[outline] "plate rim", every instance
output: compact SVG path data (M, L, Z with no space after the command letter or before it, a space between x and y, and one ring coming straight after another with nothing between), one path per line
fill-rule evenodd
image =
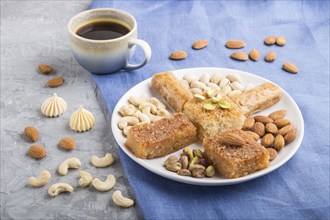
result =
M176 175L169 177L169 171L165 170L159 170L159 168L156 168L145 163L146 159L138 158L128 150L124 144L120 144L120 142L117 137L113 131L117 128L117 124L118 123L114 122L115 114L118 114L117 109L119 109L119 104L122 100L126 94L133 90L141 84L147 83L147 81L151 81L152 76L142 81L135 85L124 93L117 102L113 110L111 118L111 129L114 137L117 143L127 156L139 165L143 167L151 172L155 174L163 177L167 179L176 181L187 184L196 185L214 186L238 184L258 178L270 173L282 166L292 158L300 147L304 136L304 132L305 128L303 116L299 107L292 97L279 85L265 78L255 74L240 70L236 69L225 68L217 67L196 67L192 68L186 68L174 70L166 71L162 72L171 72L177 76L178 72L189 71L211 71L209 70L224 72L228 71L233 72L242 73L249 76L256 77L263 81L271 82L280 88L283 93L285 93L288 98L299 112L297 116L300 120L302 125L299 129L299 134L300 134L297 138L297 144L289 153L284 159L276 164L272 165L267 168L242 177L231 179L219 179L211 181L204 181L207 180L213 180L210 178L188 178L184 176Z

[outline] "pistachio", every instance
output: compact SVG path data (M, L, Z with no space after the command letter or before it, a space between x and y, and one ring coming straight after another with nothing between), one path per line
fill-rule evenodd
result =
M189 166L193 164L197 164L198 162L198 157L193 157L190 161Z
M209 110L214 110L216 107L211 103L205 103L203 106L204 109Z
M191 172L187 169L181 169L177 171L177 174L183 176L191 176Z
M193 149L193 155L196 157L203 158L203 154L201 150L197 149Z
M205 170L196 168L191 171L193 177L200 178L206 177L205 176Z
M182 169L187 169L189 164L189 161L188 156L181 156L179 160L180 164L181 162Z
M199 164L190 164L188 168L191 172L193 169L200 169L204 170L207 169L203 166Z
M189 160L192 160L194 158L193 153L190 148L186 147L185 147L183 151L188 157Z
M222 108L227 109L231 108L231 107L230 103L226 102L219 102L218 105Z
M178 162L178 158L175 156L169 156L164 163L165 168L168 164L172 164Z
M215 174L215 170L213 166L211 165L209 165L206 169L206 176L209 177L213 177Z
M211 88L206 91L206 92L209 98L210 97L211 98L214 94L216 91L215 89Z
M165 166L166 169L171 171L176 172L182 168L181 164L180 162L176 162L174 163L170 163Z
M208 160L204 158L199 158L198 160L198 164L203 166L206 167L210 164L209 160Z
M194 94L194 97L197 99L202 101L206 99L205 98L203 95L199 94Z

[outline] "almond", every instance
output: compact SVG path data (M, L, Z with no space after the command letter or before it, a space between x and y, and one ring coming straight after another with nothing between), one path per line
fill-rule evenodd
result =
M236 52L231 54L231 58L242 61L244 61L248 60L248 55L246 53L242 52Z
M279 134L275 137L273 146L275 150L276 149L278 151L279 151L284 147L285 143L284 137L281 135Z
M265 147L269 147L273 144L274 140L274 136L271 134L268 134L264 135L261 141L261 145Z
M273 62L277 57L276 53L274 52L270 52L268 53L267 53L265 57L265 61L269 62Z
M64 78L60 77L56 77L52 79L51 79L47 82L47 86L50 87L55 88L53 87L58 87L62 85L63 85L64 81L65 81Z
M33 145L29 148L28 153L29 155L34 158L38 159L42 158L46 156L46 152L45 148L39 145Z
M280 129L285 126L291 124L289 120L285 119L278 119L273 122L278 128L279 129Z
M271 148L266 148L267 152L268 151L270 158L269 159L270 161L274 160L277 156L277 151L275 149Z
M52 72L53 71L53 67L49 65L45 64L39 64L39 71L44 74L48 74Z
M268 115L268 117L274 120L274 121L278 119L281 119L285 117L287 111L285 110L277 110L279 111L275 111Z
M266 116L259 115L254 117L256 122L260 122L264 124L271 123L274 121L270 118Z
M294 73L292 74L298 73L298 69L293 63L287 62L283 64L283 69L288 72L290 73Z
M65 150L72 150L76 148L76 144L74 139L69 137L65 137L61 139L59 143L59 147L60 147Z
M297 129L295 128L293 128L284 136L285 144L289 144L290 143L295 139L297 134Z
M192 49L198 49L196 50L204 48L208 45L208 40L200 40L198 41L197 41L194 43L192 47L194 48Z
M265 127L265 129L267 133L276 134L278 131L278 129L276 125L272 123L267 123Z
M255 122L255 121L254 117L248 117L250 118L246 118L246 120L245 120L243 125L242 130L250 130L253 126Z
M276 38L276 44L279 46L284 46L286 43L286 39L282 36L280 36Z
M249 56L251 60L256 61L260 58L260 52L256 49L254 49L250 51Z
M230 49L237 49L245 47L245 45L246 45L244 41L238 40L231 40L227 41L225 46Z
M243 138L239 135L231 132L225 132L226 133L223 133L222 137L223 137L222 141L224 145L225 144L235 146L242 146L245 142Z
M250 131L245 131L251 138L257 141L258 141L260 137L259 136L257 133Z
M24 131L25 134L31 141L36 142L39 138L39 134L38 130L34 127L33 126L29 126L25 128Z
M261 137L263 137L265 134L265 128L264 124L260 122L256 122L252 128L252 131L256 133Z
M283 136L287 134L293 127L291 124L289 124L285 126L278 130L277 134L279 134Z
M184 51L176 51L172 53L171 53L169 58L173 60L178 60L185 59L187 57L187 53Z
M264 41L265 44L268 45L274 45L276 41L276 37L274 36L267 36Z

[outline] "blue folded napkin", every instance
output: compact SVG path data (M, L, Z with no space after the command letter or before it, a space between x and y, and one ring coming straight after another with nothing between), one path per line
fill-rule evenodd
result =
M112 7L131 13L137 19L139 30L139 38L145 40L150 44L153 53L151 61L144 68L130 72L122 72L109 75L96 75L92 76L107 107L111 112L119 99L128 89L157 72L194 67L224 67L247 71L266 78L278 84L292 96L301 109L305 122L305 136L301 147L293 158L277 170L263 177L237 185L211 187L190 185L172 181L156 175L143 168L128 157L120 150L120 157L130 184L135 193L137 204L140 208L145 219L329 219L329 1L168 1L126 1L94 0L90 8ZM225 48L224 43L230 39L243 39L247 45L242 51L248 52L255 48L261 50L262 58L258 61L237 62L228 58L233 51ZM287 43L284 47L263 45L263 40L267 35L285 36ZM181 61L172 61L168 59L169 54L177 49L187 51L188 58ZM300 72L295 75L284 72L281 67L286 60L296 63ZM201 39L209 39L209 46L202 50L195 51L191 49L192 42ZM279 57L272 63L263 62L263 56L270 51L275 51Z

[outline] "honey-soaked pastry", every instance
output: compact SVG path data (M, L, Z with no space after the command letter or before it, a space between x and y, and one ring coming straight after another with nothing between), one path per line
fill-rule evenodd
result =
M207 98L202 101L196 98L188 101L184 106L183 112L194 124L197 128L198 132L198 137L202 140L205 138L213 136L219 133L224 131L237 129L241 129L245 121L245 117L242 111L231 99L224 95L220 95L221 97L220 101L228 104L231 108L222 108L218 107L218 103L213 105L214 109L210 110L205 109L205 103L210 103L212 98Z
M282 92L280 88L277 86L271 83L267 82L262 84L257 87L248 90L240 94L233 97L232 100L239 106L240 106L245 116L247 117L253 114L268 108L280 101Z
M149 159L159 157L165 156L191 144L196 140L196 128L183 113L175 113L174 115L168 118L164 118L151 123L139 124L134 126L129 130L127 138L125 145L136 157Z
M204 148L207 156L213 163L215 168L219 174L227 178L238 178L268 167L269 165L269 154L267 150L245 132L241 130L234 130L220 133L217 135L210 138L205 139L203 143Z
M152 85L167 101L170 105L175 111L179 112L183 111L183 107L185 103L189 100L193 98L193 95L191 91L183 85L175 75L171 72L161 72L163 73L158 73L153 76L152 79Z

